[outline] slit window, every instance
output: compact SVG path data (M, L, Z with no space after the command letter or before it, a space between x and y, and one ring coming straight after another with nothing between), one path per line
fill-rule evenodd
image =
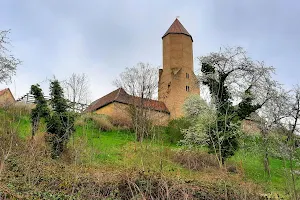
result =
M189 79L189 75L190 74L186 73L186 78Z
M189 86L186 86L186 91L189 92L190 90Z

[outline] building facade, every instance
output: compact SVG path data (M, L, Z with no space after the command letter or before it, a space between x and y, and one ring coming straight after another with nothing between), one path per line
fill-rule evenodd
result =
M194 73L193 60L193 41L192 37L188 32L183 26L177 18L167 31L162 37L163 43L163 69L160 69L159 74L158 100L164 102L169 110L171 119L178 118L183 116L182 106L184 102L189 95L194 94L200 95L200 89L198 80Z
M123 125L127 126L131 124L131 116L129 112L132 106L139 106L139 101L140 103L141 98L129 95L124 89L120 88L116 90L95 101L87 108L86 112L92 112L98 114L103 114L108 116L112 119L115 124ZM146 113L155 125L163 126L168 124L170 114L167 108L164 103L156 100L147 99L143 99L143 106L147 111Z
M158 97L158 101L154 100L146 99L143 107L148 110L155 125L167 125L169 120L181 117L183 116L183 112L182 107L186 99L190 95L195 94L200 95L199 83L197 78L194 73L193 62L193 38L178 20L177 18L162 37L163 47L163 68L159 70ZM95 101L87 108L86 112L93 112L99 114L104 114L110 116L113 120L123 124L130 123L130 117L127 112L128 108L135 103L139 97L135 97L128 94L121 88L114 91Z
M0 91L0 106L1 108L6 107L7 107L14 104L15 103L15 99L11 92L9 88L7 88Z

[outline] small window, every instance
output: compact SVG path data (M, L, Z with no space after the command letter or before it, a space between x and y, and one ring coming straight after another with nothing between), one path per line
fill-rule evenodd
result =
M190 89L189 86L186 86L186 90L188 93Z
M190 74L186 73L186 78L189 79L189 75Z

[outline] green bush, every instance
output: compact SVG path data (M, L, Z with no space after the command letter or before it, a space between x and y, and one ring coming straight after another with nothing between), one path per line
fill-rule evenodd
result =
M180 140L184 139L184 137L181 131L182 129L186 129L190 127L191 126L191 122L185 118L181 118L177 119L171 120L165 130L165 133L167 138L170 142L174 144L179 142Z
M46 117L46 123L47 131L51 136L52 153L52 157L55 158L59 157L65 148L68 142L70 137L75 130L74 124L75 118L74 113L68 111L68 106L67 101L64 97L63 89L60 84L58 80L52 80L50 84L50 104L52 108L52 112ZM39 107L41 108L46 107L42 111L46 110L47 114L48 110L45 103L45 105ZM36 102L37 100L36 96L35 98ZM45 100L42 98L43 102ZM37 106L36 108L38 108L38 104Z

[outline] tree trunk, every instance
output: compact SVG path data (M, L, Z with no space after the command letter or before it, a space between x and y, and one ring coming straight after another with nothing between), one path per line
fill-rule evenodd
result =
M267 131L265 125L262 129L263 142L264 150L264 169L266 174L267 172L267 174L270 179L270 174L269 159L268 148L268 144Z

